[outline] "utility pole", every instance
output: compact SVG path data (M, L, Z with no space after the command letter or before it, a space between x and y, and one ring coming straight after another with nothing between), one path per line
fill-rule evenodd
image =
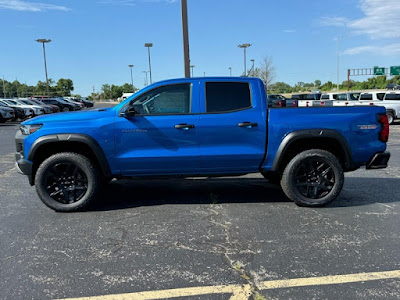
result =
M49 39L37 39L36 41L40 43L42 43L43 47L44 61L45 70L46 80L46 84L47 96L49 96L49 84L47 72L46 56L45 49L45 43L48 43L52 41Z
M252 45L248 43L246 44L242 44L238 45L239 48L243 48L244 50L244 76L247 76L246 58L246 49Z
M183 39L184 62L184 70L185 78L189 78L190 76L190 64L189 43L188 25L187 4L187 0L181 0L182 19Z
M339 41L340 37L338 35L337 37L337 90L339 93L339 83L340 77L339 79L340 65L340 60L339 45Z

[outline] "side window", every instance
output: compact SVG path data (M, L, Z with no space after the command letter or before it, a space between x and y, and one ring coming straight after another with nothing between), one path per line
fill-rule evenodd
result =
M337 100L337 94L334 94L332 95L333 99Z
M338 94L337 96L337 100L342 101L347 101L347 94Z
M321 99L326 100L328 100L329 99L329 95L325 94L324 93L321 97Z
M361 100L372 100L372 94L361 94L360 99Z
M251 102L250 89L248 83L234 82L206 82L206 113L226 112L249 108L252 106Z
M352 100L356 100L357 101L359 97L360 94L358 93L351 93L350 96L351 101Z
M174 114L185 114L190 113L190 108L191 92L190 94L191 87L189 83L185 84L178 84L159 87L152 90L132 100L130 104L134 106L139 115L144 115Z
M377 96L378 100L383 100L385 95L385 93L377 93Z

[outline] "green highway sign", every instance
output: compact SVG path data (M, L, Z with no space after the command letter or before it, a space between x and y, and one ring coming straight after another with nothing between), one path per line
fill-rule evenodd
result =
M400 66L391 66L390 69L390 74L391 76L400 75Z
M385 68L383 67L379 67L375 66L374 69L374 75L385 75Z

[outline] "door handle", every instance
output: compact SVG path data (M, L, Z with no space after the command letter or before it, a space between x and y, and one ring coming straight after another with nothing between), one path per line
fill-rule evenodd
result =
M174 128L179 129L187 130L196 127L192 124L178 124L174 126Z
M246 122L245 122L238 123L238 126L241 127L248 127L246 128L257 127L258 125L258 123Z

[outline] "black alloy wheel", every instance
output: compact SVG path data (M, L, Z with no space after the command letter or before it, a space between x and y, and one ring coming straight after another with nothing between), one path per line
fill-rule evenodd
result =
M298 165L297 170L295 170L295 185L298 191L304 196L308 198L315 199L319 199L324 197L330 193L333 188L335 184L335 175L332 168L329 164L318 159L319 158L312 157L303 160L301 164Z
M338 159L332 153L325 150L315 149L304 151L296 155L286 166L281 179L281 186L286 196L300 206L319 207L327 204L337 198L343 188L344 180L343 168Z
M57 211L67 212L76 211L89 207L96 196L101 184L101 175L93 163L85 156L75 153L65 152L52 155L41 163L35 175L35 186L38 194L43 203L49 207Z
M65 204L70 204L74 203L78 201L84 196L87 191L88 187L88 181L87 177L81 168L77 165L70 162L65 163L58 163L51 166L46 175L46 188L49 195L52 198L56 201Z

